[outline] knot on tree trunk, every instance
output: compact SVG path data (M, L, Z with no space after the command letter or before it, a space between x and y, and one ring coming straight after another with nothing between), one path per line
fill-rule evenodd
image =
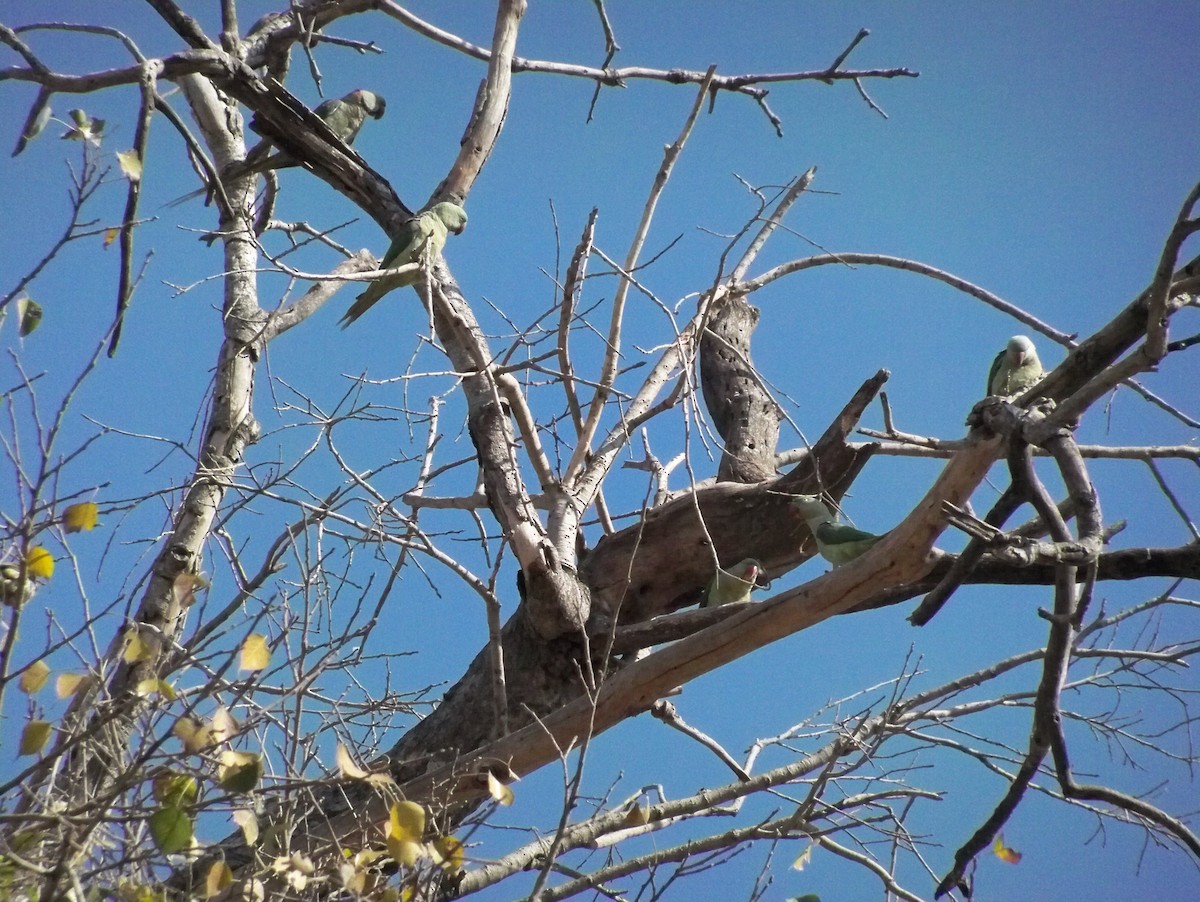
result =
M548 641L572 634L582 634L591 611L591 592L571 567L554 561L538 560L518 572L518 586L530 625L539 636Z
M750 354L751 337L759 318L759 311L738 294L720 299L713 306L710 318L700 340L700 372L703 395L711 418L725 445L717 477L719 482L759 483L775 477L775 457L781 413L755 371Z

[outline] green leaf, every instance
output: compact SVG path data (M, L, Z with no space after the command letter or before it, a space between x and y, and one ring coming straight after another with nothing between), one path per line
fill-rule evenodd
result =
M168 770L155 777L152 786L154 798L158 801L172 807L184 808L194 803L197 799L199 786L195 778L189 775Z
M43 319L43 310L40 304L26 296L17 300L17 308L19 328L19 333L21 337L27 336L37 329Z
M135 149L130 150L117 152L116 155L119 166L123 173L130 182L135 183L139 182L142 176L143 168L142 162Z
M148 826L155 845L165 854L175 854L191 849L193 834L193 822L188 814L174 805L163 805L148 818Z
M224 751L221 755L218 773L218 784L228 792L242 793L251 791L256 787L262 775L262 757L254 753L231 751Z

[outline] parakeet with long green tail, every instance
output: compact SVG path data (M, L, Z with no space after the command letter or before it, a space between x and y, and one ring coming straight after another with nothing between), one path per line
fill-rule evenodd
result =
M352 323L389 292L397 288L415 284L422 278L422 270L427 270L439 256L450 232L460 234L466 227L467 215L463 207L451 202L440 202L429 209L405 221L391 243L380 265L381 269L395 268L412 263L420 263L422 267L402 274L375 279L350 307L339 323L343 329Z
M700 607L711 607L734 603L744 603L750 601L751 593L763 572L762 564L754 559L744 559L728 570L719 567L707 590Z
M836 568L848 563L863 554L883 537L838 522L836 517L818 496L798 495L791 501L808 525L816 542L819 553Z
M378 120L385 114L386 102L383 97L370 91L359 89L337 99L329 99L320 104L314 111L339 138L348 145L352 144L369 116ZM279 150L272 153L273 145L269 139L264 139L248 152L244 160L231 164L222 174L222 181L228 181L271 170L298 166L298 161L285 151ZM203 194L209 188L201 188L171 202L174 205Z
M1043 377L1044 371L1033 342L1027 336L1019 335L1011 337L1004 349L994 359L988 375L987 386L987 394L1004 397L1013 397L1023 393L1037 383Z

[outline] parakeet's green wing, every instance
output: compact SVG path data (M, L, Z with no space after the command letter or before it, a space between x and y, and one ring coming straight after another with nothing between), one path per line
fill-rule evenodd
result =
M332 98L326 100L316 107L314 111L320 118L328 123L330 117L343 103L342 99L338 98Z
M415 247L422 230L419 217L413 217L405 221L401 226L381 261L380 268L389 268L411 262ZM398 259L407 252L409 258L402 260Z
M1000 371L1006 351L1007 350L1003 350L995 356L989 371L987 381L985 388L985 395L990 395L994 392L992 388L993 383Z

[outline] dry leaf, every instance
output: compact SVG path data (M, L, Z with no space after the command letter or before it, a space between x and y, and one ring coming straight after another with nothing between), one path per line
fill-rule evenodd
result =
M196 591L209 588L209 582L203 573L180 572L174 580L172 586L173 599L182 607L189 607L196 602Z
M36 755L44 748L50 736L52 727L48 721L34 720L26 724L22 731L19 746L18 756Z
M257 817L253 811L248 809L240 809L232 812L232 818L234 822L241 830L248 845L253 846L257 843L259 836L259 825Z
M487 782L489 794L502 806L507 806L511 805L514 799L513 791L507 786L500 782L490 770L487 774Z
M65 673L59 675L56 679L55 689L56 695L59 699L64 699L75 694L82 689L90 682L89 676L85 675L69 673Z
M814 844L810 844L806 848L792 863L791 868L801 872L810 861Z
M352 779L364 779L368 776L367 772L360 767L354 762L344 744L340 742L336 745L335 760L340 774L343 778Z
M215 711L210 722L212 739L214 743L226 743L240 732L240 726L236 720L224 706L219 706Z
M221 894L232 885L234 878L233 872L227 863L223 861L216 861L210 868L206 876L204 894L207 899Z
M39 691L46 683L50 674L50 669L43 661L39 660L31 664L22 674L19 681L20 690L30 695Z

